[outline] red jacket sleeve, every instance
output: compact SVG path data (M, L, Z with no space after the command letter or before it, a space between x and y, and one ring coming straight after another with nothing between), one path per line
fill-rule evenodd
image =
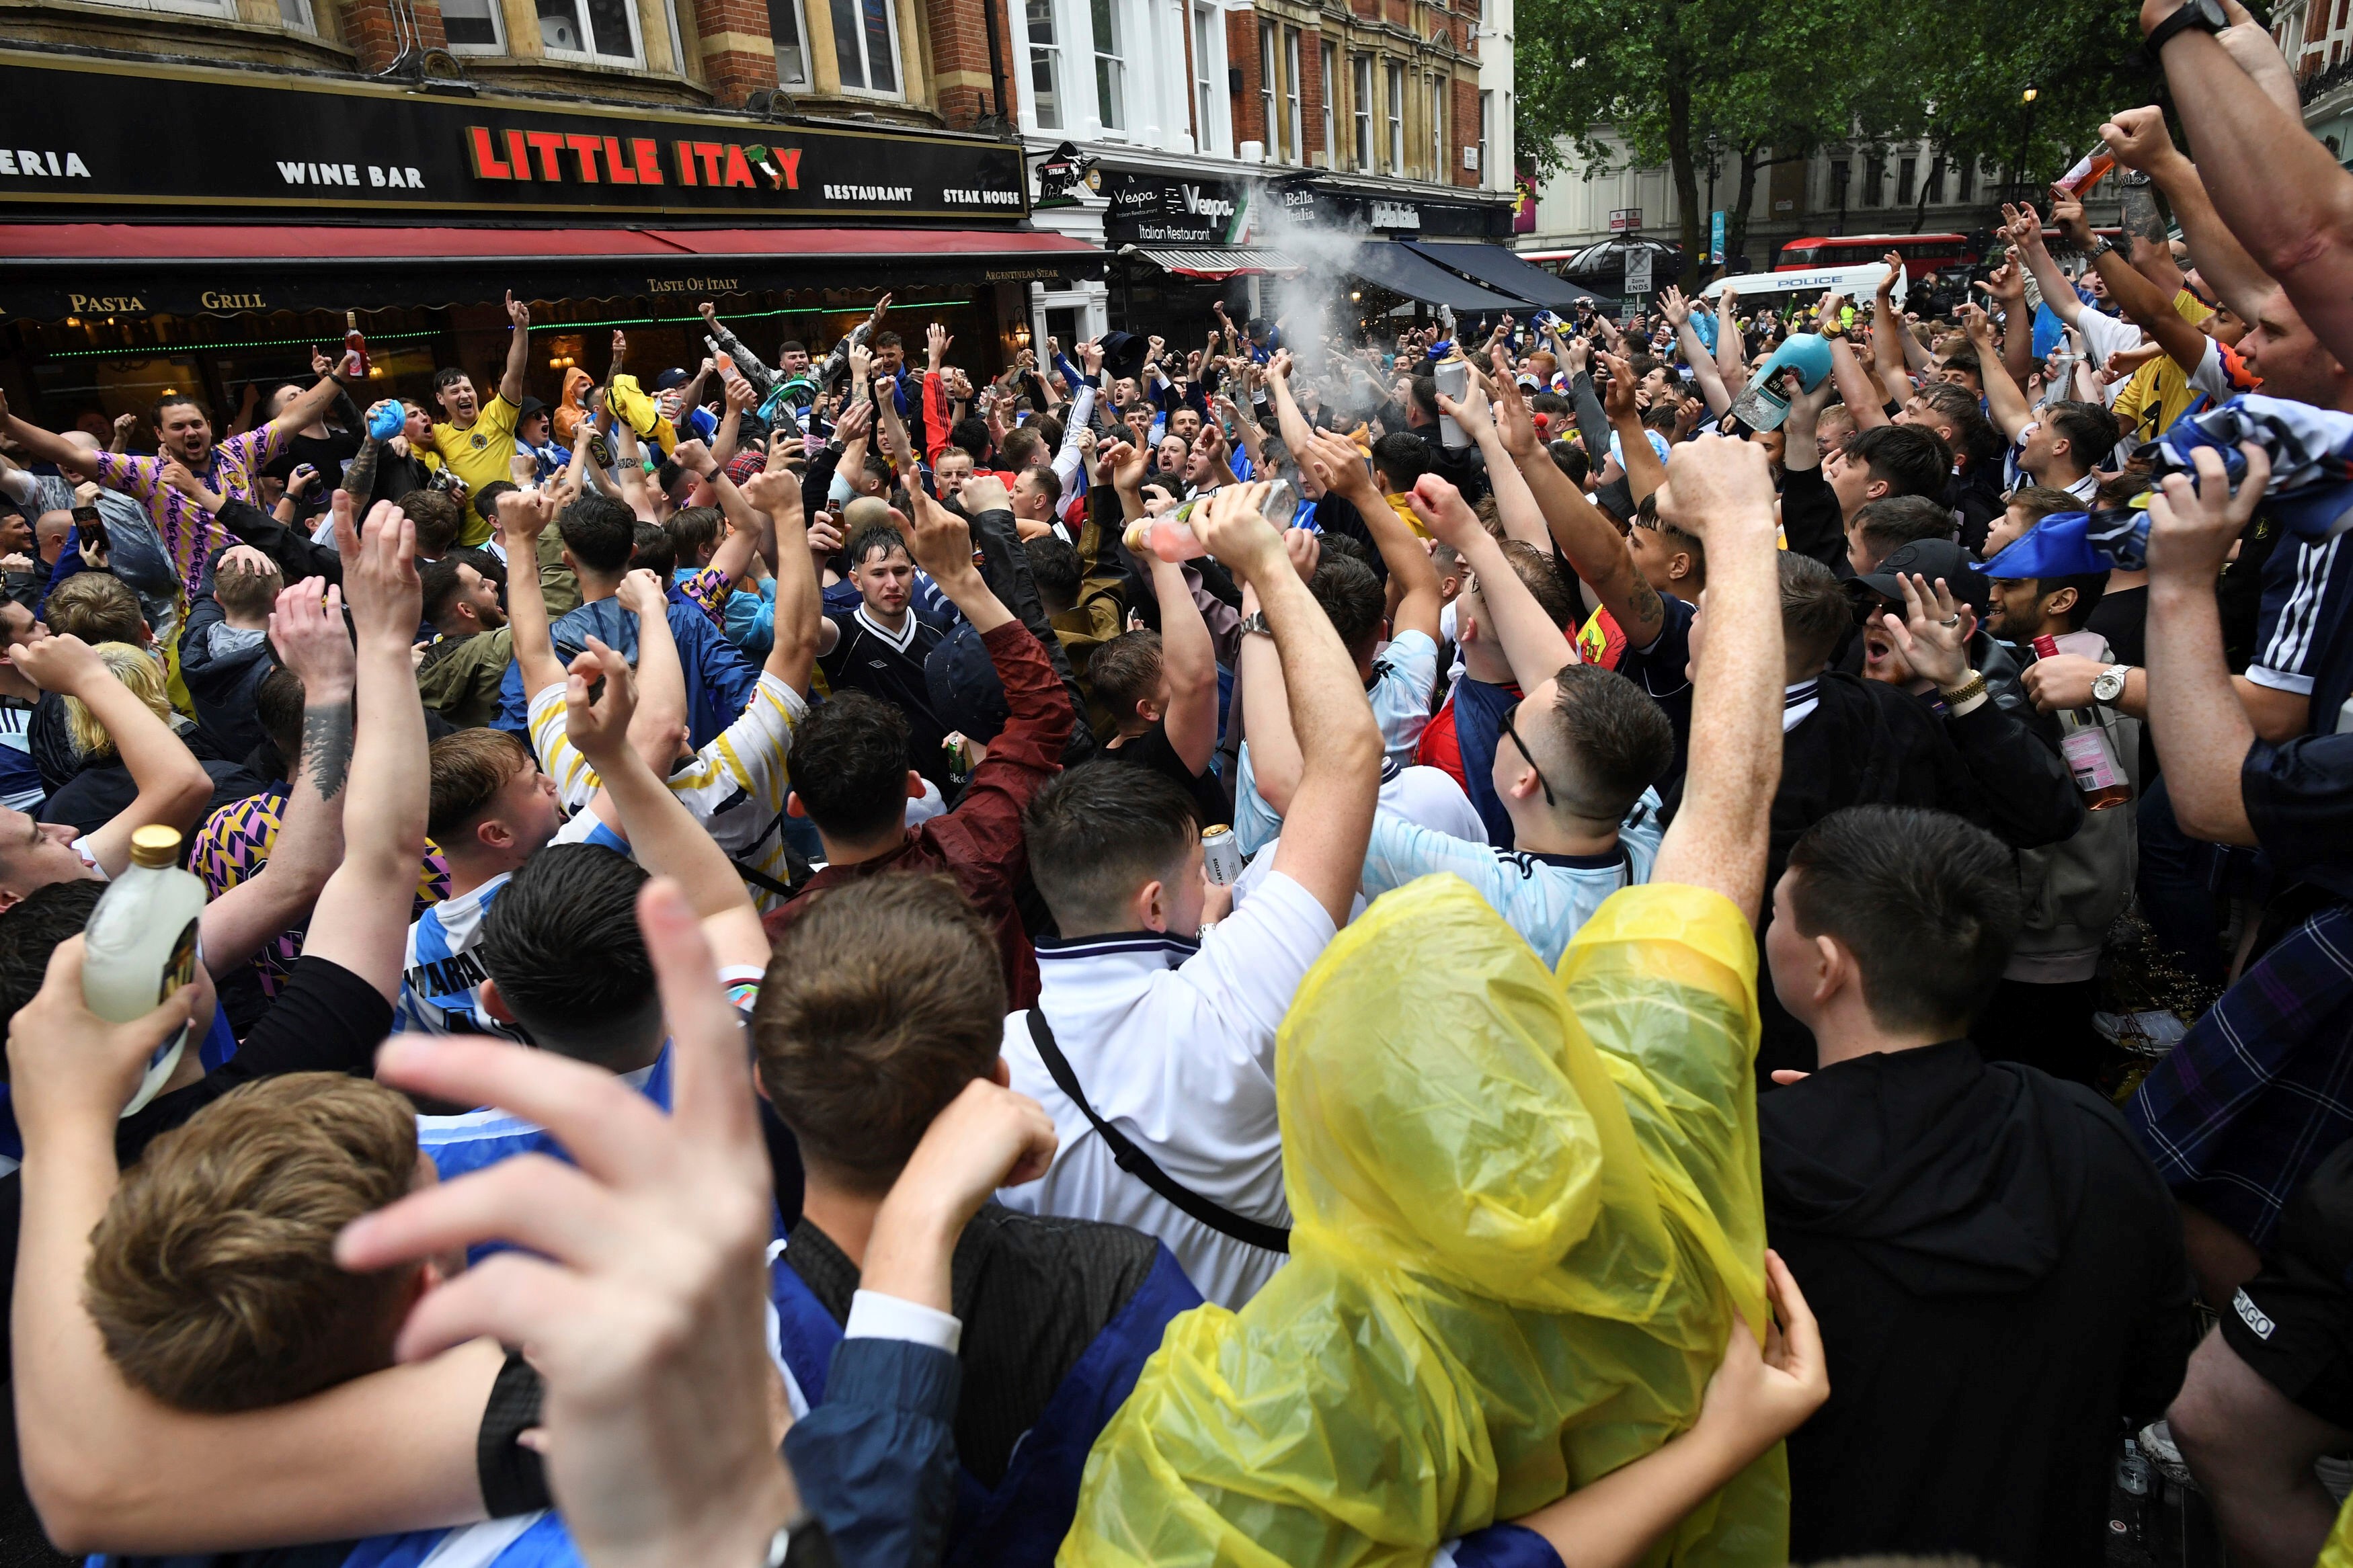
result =
M1013 892L1026 870L1026 847L1021 818L1031 798L1060 769L1062 752L1073 724L1066 689L1039 643L1018 621L1010 621L982 638L1005 689L1009 716L954 809L918 829L925 848L945 862L960 887L984 913L993 918L1011 907Z
M927 370L923 377L923 392L925 420L925 463L934 468L941 453L949 444L948 405L944 394L942 375Z

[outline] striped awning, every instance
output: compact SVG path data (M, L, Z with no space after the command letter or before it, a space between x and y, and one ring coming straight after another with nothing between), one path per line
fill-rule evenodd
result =
M1240 274L1297 272L1304 267L1274 248L1254 247L1220 247L1187 248L1156 248L1133 247L1132 254L1140 256L1166 271L1198 279L1218 280Z

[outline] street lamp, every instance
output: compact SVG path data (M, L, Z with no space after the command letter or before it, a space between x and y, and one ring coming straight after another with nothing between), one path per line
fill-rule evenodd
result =
M2028 153L2039 89L2031 83L2022 89L2021 101L2025 110L2022 121L2019 152L2013 165L2013 184L2015 199L2021 201L2029 200L2031 191L2024 171L2025 160Z

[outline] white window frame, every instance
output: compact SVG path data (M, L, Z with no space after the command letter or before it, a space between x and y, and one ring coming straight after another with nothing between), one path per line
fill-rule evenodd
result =
M1197 151L1205 153L1223 153L1230 151L1230 139L1223 133L1226 96L1223 87L1225 23L1223 11L1215 5L1197 2L1190 6L1191 47L1194 77L1192 113L1196 121Z
M620 0L628 25L633 52L627 58L599 52L593 48L565 49L547 43L543 31L541 42L545 56L554 59L625 68L643 69L647 62L641 20L634 0ZM589 0L564 0L571 5L586 37L593 39L593 21L587 15Z
M1353 136L1352 155L1353 168L1368 173L1374 168L1375 89L1374 60L1370 53L1359 52L1353 57L1351 73L1352 93L1351 117Z
M1093 95L1092 120L1103 134L1114 139L1125 139L1132 134L1136 119L1134 94L1126 74L1124 34L1127 33L1126 19L1122 14L1126 0L1102 0L1113 36L1107 50L1104 39L1093 25L1092 6L1096 0L1088 0L1087 12L1090 59L1089 87ZM1103 101L1103 65L1107 62L1112 65L1124 124L1113 124Z
M1282 163L1280 128L1277 118L1279 95L1277 24L1273 19L1261 18L1259 22L1259 58L1261 79L1260 92L1262 156L1267 163Z
M1428 79L1430 156L1430 178L1433 184L1450 184L1445 154L1445 79L1434 75Z
M880 0L886 16L890 58L895 88L884 90L866 86L852 86L846 79L840 82L840 90L846 96L896 102L907 100L907 74L902 48L896 0ZM860 26L856 29L860 61L870 80L872 62L867 52L863 12L867 0L842 0L859 13ZM837 66L839 71L839 18L835 18Z
M813 90L815 86L814 68L804 0L766 0L772 18L776 9L783 8L789 14L796 26L802 73L798 80L786 79L780 62L777 70L777 85L786 89ZM772 20L771 34L773 47L775 28Z
M1385 58L1384 95L1387 166L1385 173L1402 178L1405 154L1405 66L1403 61Z
M1325 169L1336 169L1341 166L1338 147L1338 118L1336 107L1338 86L1338 45L1329 41L1320 43L1319 58L1323 93L1323 148Z
M1287 141L1285 162L1294 165L1305 165L1307 159L1304 139L1303 98L1302 86L1303 60L1303 38L1300 29L1286 26L1283 40L1283 58L1285 73L1283 98Z
M1024 117L1034 131L1065 131L1072 129L1071 93L1065 64L1065 47L1060 36L1060 19L1054 15L1054 0L1043 0L1049 23L1057 30L1042 44L1029 25L1029 0L1008 7L1020 32L1018 46L1022 58L1018 77ZM1057 120L1050 123L1042 116L1037 88L1037 69L1042 60L1052 78Z
M1480 184L1481 188L1499 188L1492 185L1490 175L1490 140L1495 97L1494 89L1482 89L1479 95L1478 152Z
M311 0L278 0L281 24L290 30L315 36L317 32L316 19Z
M454 55L500 55L508 52L507 37L504 27L503 8L499 0L485 0L492 30L492 41L487 44L449 42L448 47Z

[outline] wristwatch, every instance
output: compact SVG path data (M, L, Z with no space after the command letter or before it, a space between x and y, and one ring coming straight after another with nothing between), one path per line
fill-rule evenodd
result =
M2165 44L2182 32L2195 27L2217 35L2230 25L2228 16L2217 0L2186 0L2179 7L2162 20L2147 35L2143 47L2151 59L2157 58Z
M2094 262L2104 254L2113 254L2128 260L2124 250L2106 237L2095 235L2094 243L2087 253L2087 258Z
M2127 676L2132 667L2123 664L2116 664L2105 668L2094 679L2092 688L2092 694L2095 701L2104 705L2112 705L2120 699L2126 689Z
M1272 637L1272 631L1261 610L1254 610L1248 616L1240 618L1239 625L1240 631L1246 634L1253 634Z

